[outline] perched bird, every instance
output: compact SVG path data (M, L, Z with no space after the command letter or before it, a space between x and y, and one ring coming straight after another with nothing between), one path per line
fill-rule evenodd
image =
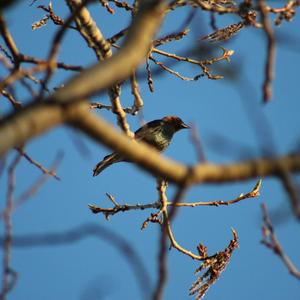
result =
M174 134L175 133L180 130L190 128L190 127L183 122L179 117L175 116L167 116L158 120L154 120L144 125L139 129L135 133L135 139L138 141L142 141L157 149L160 152L164 151L169 145ZM123 156L116 152L114 152L102 158L104 159L96 165L93 171L93 176L96 176L106 168L111 165L115 163L125 161L129 162L129 160L126 160Z

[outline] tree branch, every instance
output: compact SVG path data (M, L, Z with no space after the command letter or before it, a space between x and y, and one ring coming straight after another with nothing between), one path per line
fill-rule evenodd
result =
M282 261L287 268L291 275L293 275L295 278L300 279L300 273L299 271L284 251L275 233L274 228L271 222L266 205L264 203L261 205L263 216L263 225L262 229L263 233L263 238L261 242L263 244L268 248L272 250Z

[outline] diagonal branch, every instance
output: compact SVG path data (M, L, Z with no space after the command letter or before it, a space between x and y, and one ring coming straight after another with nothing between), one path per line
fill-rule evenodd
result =
M75 19L76 24L79 31L88 44L94 51L99 61L105 60L111 57L113 53L112 54L111 44L106 40L101 31L98 27L96 23L91 16L87 8L83 7L80 11L78 15ZM126 134L131 137L134 137L133 133L131 132L128 124L126 118L126 114L121 104L120 97L121 91L120 86L117 84L108 90L108 94L112 105L113 111L117 116L119 125ZM67 2L70 8L73 13L82 4L82 0L68 0Z
M3 38L13 57L16 64L17 66L19 63L19 51L9 31L8 31L4 17L0 11L0 32Z
M49 170L46 168L40 163L33 159L25 152L24 148L17 148L16 150L30 163L32 164L42 171L42 173L48 175L53 176L56 180L60 180L60 179L57 175L55 171L51 170Z
M266 205L262 204L261 206L263 215L263 228L262 226L263 234L263 238L261 242L263 244L267 247L271 249L280 258L289 271L295 278L300 279L300 272L293 263L288 256L284 251L275 233L274 228L271 222Z

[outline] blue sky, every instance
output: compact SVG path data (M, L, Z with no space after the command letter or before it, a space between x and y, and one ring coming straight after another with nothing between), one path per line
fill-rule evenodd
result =
M266 105L262 104L262 87L265 59L265 36L261 30L251 29L242 30L237 37L222 46L235 51L231 63L221 62L214 69L216 74L224 74L226 79L215 81L203 78L196 82L185 82L169 74L154 77L154 93L150 92L146 83L140 81L141 93L145 103L143 112L146 122L167 115L179 115L186 123L194 123L199 131L207 160L216 163L225 163L245 158L245 152L240 150L242 145L250 148L252 156L261 156L261 143L279 155L293 151L299 142L300 109L299 98L299 21L297 17L290 23L284 23L276 29L278 40L276 67L276 75L273 86L273 101ZM133 247L146 268L150 281L150 286L146 292L150 295L156 281L159 232L156 223L141 232L140 226L152 211L120 213L107 222L103 216L91 214L87 205L93 203L102 206L111 206L104 193L110 192L119 203L147 203L157 200L154 178L128 163L117 164L106 170L98 177L92 178L92 168L109 150L66 127L59 127L32 141L26 146L26 150L32 157L46 166L50 166L59 150L65 154L57 172L61 179L60 183L51 177L40 191L14 212L13 229L15 235L29 234L60 233L87 223L100 226L119 235ZM252 299L293 300L299 298L300 282L290 276L280 260L261 244L261 218L260 203L266 203L273 217L277 235L288 255L300 267L299 238L299 224L291 213L288 199L279 181L273 178L264 178L260 198L247 200L238 204L226 207L205 207L180 209L173 225L174 234L178 242L187 249L195 251L199 241L207 246L210 254L225 248L232 237L230 227L235 227L240 239L240 248L234 252L231 262L218 281L209 291L205 299ZM19 274L17 285L8 299L81 299L144 299L129 261L108 240L88 237L76 243L58 246L25 248L15 247L12 253L12 266ZM47 5L47 1L38 1L33 7L29 6L30 1L24 1L6 11L6 20L20 50L24 54L46 58L53 35L58 28L50 22L44 27L35 31L31 31L31 24L40 19L45 13L35 8L39 4ZM188 289L196 278L193 273L199 264L173 249L168 254L169 275L164 299L189 299ZM192 187L185 197L185 201L229 200L252 189L256 180L218 185L203 185ZM86 66L95 62L95 55L76 31L70 31L64 40L59 59L67 63ZM190 27L191 33L181 42L174 42L162 48L180 54L190 49L197 51L201 45L200 37L211 32L206 14L199 11ZM198 160L187 131L181 131L175 137L165 155L183 163L194 164ZM89 9L105 36L109 37L128 23L129 19L121 13L111 16L99 5L91 5ZM40 176L40 172L23 159L17 169L17 197ZM162 34L177 30L189 10L183 8L169 15L163 25ZM200 72L194 67L178 64L173 67L188 77ZM53 10L63 18L69 13L63 1L53 1ZM72 73L57 71L49 87L63 83ZM4 173L0 180L1 209L5 201L7 177ZM217 23L220 28L238 21L235 17L218 16ZM121 99L125 107L133 102L129 88L124 86ZM73 142L79 139L88 148L89 154L83 157ZM100 111L100 116L115 124L115 118L110 112ZM139 128L139 119L128 115L128 121L133 129ZM29 95L19 88L17 94L20 100L27 101ZM228 153L219 137L228 141L232 148ZM0 101L1 111L7 111L9 107L4 101ZM110 103L105 95L92 100ZM171 185L168 190L168 198L172 199L174 189ZM15 154L12 150L8 158L9 163ZM215 44L213 54L221 53ZM4 70L0 67L0 76L4 76Z

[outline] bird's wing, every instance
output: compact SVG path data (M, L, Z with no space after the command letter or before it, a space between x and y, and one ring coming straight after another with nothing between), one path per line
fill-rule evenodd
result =
M158 127L160 127L162 123L162 120L154 120L144 125L135 132L135 139L139 141L141 141L141 140L147 143L149 139L148 137L152 135L154 131L156 131Z

